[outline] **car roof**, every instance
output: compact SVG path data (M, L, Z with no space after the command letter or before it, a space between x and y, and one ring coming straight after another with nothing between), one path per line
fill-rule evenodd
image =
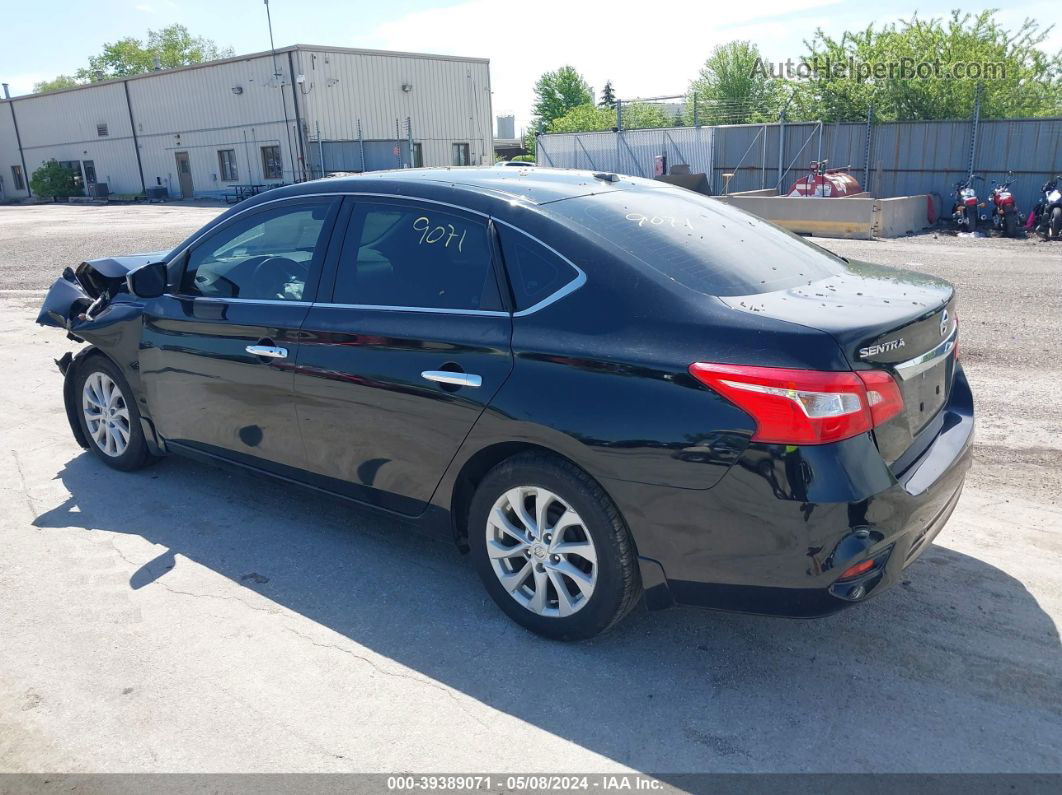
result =
M533 166L526 168L477 167L443 167L377 171L354 175L336 176L301 184L302 192L314 192L327 183L329 192L363 191L383 188L405 194L412 194L417 186L437 188L441 186L503 196L539 205L576 197L618 191L641 191L673 188L666 183L634 177L593 171L548 168Z

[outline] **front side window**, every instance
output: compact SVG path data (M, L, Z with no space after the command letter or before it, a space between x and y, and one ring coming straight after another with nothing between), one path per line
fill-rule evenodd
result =
M14 182L16 190L25 190L25 182L23 172L21 166L17 165L11 167Z
M452 165L459 166L466 166L470 164L470 152L468 143L454 143L452 146Z
M283 168L280 153L280 147L276 145L261 147L263 177L266 179L281 179L283 175Z
M337 303L410 308L464 310L500 310L501 306L485 222L454 213L437 211L434 207L364 202L352 216L337 276L333 301Z
M238 181L238 175L237 164L235 154L235 150L232 149L218 150L220 178L223 181Z
M335 201L303 203L248 214L210 236L191 250L181 282L181 293L208 297L271 300L307 300L306 285L323 249L322 234Z

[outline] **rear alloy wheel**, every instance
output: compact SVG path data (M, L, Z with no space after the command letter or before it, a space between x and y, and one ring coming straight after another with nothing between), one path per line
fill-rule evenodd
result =
M627 614L641 593L637 562L629 532L611 500L591 478L569 462L544 454L529 452L505 461L486 475L473 498L469 518L469 540L475 563L485 586L499 607L518 623L539 634L555 639L586 639L610 628Z
M517 487L502 494L494 504L486 524L486 547L495 575L516 602L537 615L566 618L584 607L592 597L597 578L597 555L594 544L577 512L550 490L537 487Z
M142 467L154 460L148 448L141 425L139 413L131 389L114 364L101 356L95 355L79 366L76 376L74 400L76 400L82 429L90 450L108 465L121 470L132 470Z

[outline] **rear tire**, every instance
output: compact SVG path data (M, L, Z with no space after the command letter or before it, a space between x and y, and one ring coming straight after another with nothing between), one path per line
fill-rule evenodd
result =
M478 487L470 505L468 534L473 562L490 596L510 618L533 632L552 639L581 640L603 633L619 622L636 603L642 591L637 559L630 533L612 500L585 472L561 458L542 453L525 453L504 461L487 474Z
M141 468L153 462L156 458L150 452L144 435L136 402L131 388L116 366L102 355L94 355L79 367L75 377L73 401L88 448L100 460L115 469L129 471Z
M1016 237L1018 225L1017 214L1014 212L1009 212L1004 214L1004 235L1008 237Z

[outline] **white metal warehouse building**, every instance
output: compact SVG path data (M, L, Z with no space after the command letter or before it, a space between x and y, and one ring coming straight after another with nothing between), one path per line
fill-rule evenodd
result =
M325 173L419 166L493 163L489 61L484 59L300 45L276 50L128 77L49 93L28 95L0 101L0 201L29 197L29 174L52 158L73 169L88 193L133 194L165 192L170 198L231 195L237 185L273 185L315 178Z

